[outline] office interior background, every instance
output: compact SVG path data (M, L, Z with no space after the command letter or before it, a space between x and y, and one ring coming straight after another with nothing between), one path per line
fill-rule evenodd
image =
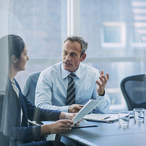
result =
M124 77L136 74L146 74L146 49L145 45L146 39L146 0L40 0L0 0L0 37L9 34L15 34L21 36L26 43L28 51L29 60L26 65L26 70L17 74L16 78L22 89L28 75L34 72L41 71L53 64L62 61L62 51L64 39L69 35L78 35L84 38L88 43L87 57L84 62L85 63L98 69L109 73L110 77L106 87L106 92L111 96L111 105L110 110L127 110L126 104L120 89L120 82Z

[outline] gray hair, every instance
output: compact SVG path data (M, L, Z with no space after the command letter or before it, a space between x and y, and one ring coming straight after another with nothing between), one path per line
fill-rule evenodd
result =
M81 37L77 36L71 36L67 37L64 41L64 43L69 40L69 41L73 42L77 42L76 41L80 43L81 45L81 56L86 52L88 45L88 43L84 41L85 40Z

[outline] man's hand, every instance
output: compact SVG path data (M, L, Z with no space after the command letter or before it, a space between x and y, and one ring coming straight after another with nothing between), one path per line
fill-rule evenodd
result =
M98 83L97 89L98 95L103 95L104 93L106 84L109 79L109 75L107 72L105 77L104 73L102 69L101 74L99 78L99 81L96 81L97 85Z
M75 104L71 104L73 105L69 106L68 111L70 113L77 113L83 106L84 105Z
M77 113L73 113L61 112L59 118L60 119L68 119L72 120L76 114Z

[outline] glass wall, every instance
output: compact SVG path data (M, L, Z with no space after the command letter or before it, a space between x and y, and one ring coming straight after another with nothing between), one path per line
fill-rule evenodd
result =
M112 103L111 109L116 109L120 108L125 109L126 105L120 89L120 82L125 77L133 74L146 73L145 61L146 51L145 53L146 31L146 0L80 0L79 22L80 34L89 44L86 61L84 62L98 69L110 74L110 79L105 90L110 94ZM0 0L0 37L9 34L16 34L21 36L25 40L28 51L29 60L26 66L26 70L19 73L16 77L22 89L26 79L29 74L34 72L43 70L52 64L61 61L62 47L63 40L67 37L67 20L68 10L67 0L18 0Z
M142 73L145 73L145 58L146 54L145 50L146 32L146 10L145 12L146 5L146 1L142 0L84 0L80 0L80 32L82 37L86 39L89 43L89 47L87 53L87 58L95 58L96 62L92 62L89 64L100 70L110 73L110 79L107 85L107 92L111 95L112 105L118 105L110 107L114 109L117 108L121 108L125 109L125 102L120 89L120 83L123 78L130 75Z
M18 73L16 77L22 88L23 88L26 78L30 73L43 70L53 63L61 60L62 48L62 43L65 38L66 38L67 34L67 1L65 0L40 0L42 1L36 0L0 0L0 23L1 21L0 28L0 37L1 37L8 34L15 34L21 36L24 40L26 44L28 51L29 60L26 65L26 70L22 72ZM50 59L50 61L47 60ZM60 58L58 59L55 58Z

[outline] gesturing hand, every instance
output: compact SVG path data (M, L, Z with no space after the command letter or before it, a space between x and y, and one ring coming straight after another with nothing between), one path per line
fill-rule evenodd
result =
M99 77L99 81L96 81L97 85L98 83L97 89L98 95L103 95L104 93L105 87L107 83L107 82L109 79L109 75L107 72L105 77L104 73L102 69L100 76Z

